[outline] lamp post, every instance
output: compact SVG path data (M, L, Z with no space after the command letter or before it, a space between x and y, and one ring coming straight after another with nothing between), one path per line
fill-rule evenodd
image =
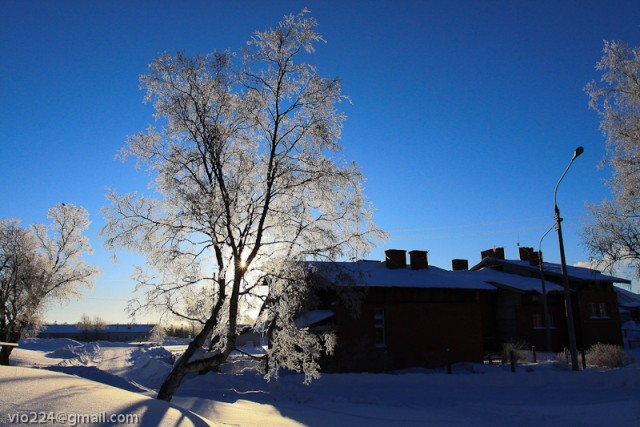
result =
M562 180L567 173L573 162L585 150L580 145L575 151L571 160L555 187L554 194L555 225L558 232L558 237L561 263L563 287L564 287L565 305L571 358L572 370L577 371L579 370L575 329L572 307L571 296L568 279L564 247L561 224L562 220L557 203L557 190Z
M542 241L555 226L555 224L549 228L540 239L538 250L538 256L539 266L541 281L541 288L543 301L543 305L545 328L545 334L546 352L552 352L552 346L550 329L551 325L549 312L548 307L547 294L544 273L543 258L543 254L541 249Z

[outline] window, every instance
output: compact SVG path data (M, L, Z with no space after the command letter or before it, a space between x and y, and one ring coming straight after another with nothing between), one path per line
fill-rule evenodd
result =
M608 303L602 302L599 304L600 317L609 317Z
M533 316L533 328L536 329L540 329L545 328L545 326L544 317L542 313L534 313ZM554 319L553 314L549 313L549 327L552 328L556 328Z
M385 328L384 309L376 309L374 315L375 340L376 347L386 347L385 334Z
M533 328L535 329L544 327L543 316L539 313L534 313L533 316Z
M610 318L609 304L605 302L589 302L590 316L592 318Z

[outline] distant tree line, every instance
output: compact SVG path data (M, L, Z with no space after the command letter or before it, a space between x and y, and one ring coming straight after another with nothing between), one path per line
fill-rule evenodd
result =
M96 340L103 339L102 334L105 330L107 326L106 322L100 317L96 315L92 320L88 314L83 314L80 321L76 325L81 334L81 339L85 341Z

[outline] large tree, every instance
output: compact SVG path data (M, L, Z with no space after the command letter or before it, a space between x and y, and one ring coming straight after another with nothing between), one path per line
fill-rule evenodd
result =
M41 315L48 304L54 301L65 301L73 295L78 294L80 287L91 287L98 268L84 264L83 256L92 252L88 239L83 234L90 224L87 210L71 205L60 204L49 210L50 225L35 224L28 227L22 227L17 219L0 219L0 341L17 343L29 328L37 327L41 320ZM0 354L0 365L8 365L12 347L3 345Z
M607 138L607 155L605 162L613 171L612 177L608 182L613 194L613 199L591 207L593 217L592 221L585 229L584 240L595 261L605 268L610 269L619 265L634 267L636 277L640 277L640 49L629 47L621 42L605 42L602 59L598 62L596 68L603 73L600 82L592 82L585 88L590 98L590 106L598 112L602 118L601 129Z
M170 400L187 372L215 370L235 348L239 317L252 308L259 322L268 321L272 342L268 355L269 375L277 375L279 366L305 372L308 379L318 374L318 357L333 346L331 336L318 336L295 327L295 317L302 308L307 285L300 261L307 259L337 259L364 255L382 234L372 222L372 208L362 194L363 175L354 164L346 164L337 156L344 115L337 111L337 104L343 101L339 79L322 78L314 67L302 61L322 38L315 30L316 22L304 12L287 16L273 29L255 33L239 56L223 51L195 57L163 54L151 63L149 72L140 78L148 101L154 105L159 126L130 137L121 154L123 158L132 157L152 174L154 195L111 193L104 233L111 248L128 248L146 256L146 267L139 267L136 277L141 298L132 301L131 312L154 309L197 325L196 335L159 390L158 399Z

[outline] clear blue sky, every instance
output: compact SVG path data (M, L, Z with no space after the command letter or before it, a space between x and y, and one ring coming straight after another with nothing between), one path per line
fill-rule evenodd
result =
M153 122L151 106L143 104L137 78L158 53L182 51L191 54L243 47L253 31L275 26L282 16L308 7L319 23L318 30L327 40L310 59L325 77L341 76L345 93L353 102L343 107L348 117L343 133L344 157L359 164L367 177L366 192L376 208L376 222L392 236L368 257L382 260L384 248L429 250L430 263L449 269L453 258L468 258L472 266L480 260L480 250L503 245L508 257L517 258L517 244L537 247L540 237L553 223L553 189L578 144L586 148L561 185L557 198L564 218L567 261L572 264L589 259L578 238L586 214L585 203L599 202L610 195L603 182L610 172L597 167L605 152L597 114L589 109L583 87L598 75L594 67L601 55L604 40L625 40L634 47L640 45L640 1L272 1L1 1L0 34L0 217L20 217L24 224L46 221L46 210L58 202L75 203L89 210L93 222L89 234L96 253L87 261L99 265L104 273L83 299L49 312L48 321L76 322L82 313L96 314L112 322L127 320L122 310L134 287L130 279L134 259L124 253L114 265L97 235L104 222L101 211L107 186L122 192L146 189L148 176L113 158L127 137ZM556 234L550 234L542 245L547 260L559 262Z

